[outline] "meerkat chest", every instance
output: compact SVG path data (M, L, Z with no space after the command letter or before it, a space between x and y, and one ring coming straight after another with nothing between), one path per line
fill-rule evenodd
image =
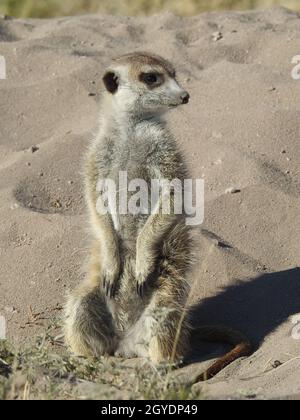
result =
M114 228L119 232L124 240L130 242L132 238L135 238L138 232L145 223L151 212L152 199L151 192L151 187L154 179L159 179L163 177L162 169L167 163L167 158L172 160L172 150L170 150L162 129L158 126L147 124L141 124L137 126L128 128L120 133L112 141L108 142L107 153L102 153L101 176L105 175L111 186L110 190L108 191Z
M127 129L122 135L120 141L116 143L116 158L114 161L114 172L126 171L129 181L140 178L144 179L147 183L150 182L151 176L151 169L154 164L158 166L162 154L161 147L160 131L156 127L152 127L148 124L141 124L135 127Z

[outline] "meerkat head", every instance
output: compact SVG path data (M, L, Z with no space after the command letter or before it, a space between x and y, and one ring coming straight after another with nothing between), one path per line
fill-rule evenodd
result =
M114 103L118 108L125 111L142 115L156 115L164 112L167 110L189 102L190 95L177 83L175 71L171 63L159 56L152 54L135 52L137 53L127 54L115 59L104 75L103 81L106 88L107 94L111 96Z

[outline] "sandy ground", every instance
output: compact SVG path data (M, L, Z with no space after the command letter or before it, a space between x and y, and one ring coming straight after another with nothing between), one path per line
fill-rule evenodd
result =
M292 57L300 54L300 15L278 8L264 12L207 14L183 19L168 13L148 18L123 18L104 16L90 16L49 20L0 20L0 54L7 59L7 80L0 80L0 315L6 316L9 338L14 341L22 341L43 330L49 319L60 314L66 291L80 281L82 264L86 256L86 221L80 174L83 154L96 125L98 102L102 88L101 76L111 57L135 50L147 50L159 53L175 63L180 80L191 94L191 104L170 114L170 123L195 177L204 177L206 185L206 208L194 275L193 301L197 303L195 318L201 323L222 323L241 329L254 341L256 351L250 358L236 362L203 387L208 398L300 398L300 341L292 338L293 316L300 314L300 173L300 121L299 114L300 82L291 77ZM203 363L196 363L184 369L184 375L200 369L225 349L214 346L202 354ZM227 188L238 188L240 193L226 194ZM277 368L271 367L279 361L284 364ZM220 248L218 240L228 245Z

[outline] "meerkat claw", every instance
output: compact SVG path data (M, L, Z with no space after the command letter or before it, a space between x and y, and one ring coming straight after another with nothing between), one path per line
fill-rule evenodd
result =
M157 270L154 270L148 275L144 281L140 282L137 283L137 294L141 297L143 298L147 292L149 288L150 288L153 286L154 282L157 277L158 273Z
M143 282L142 284L138 283L137 284L137 293L142 299L144 296L145 289L145 285Z
M102 286L106 296L111 299L115 297L117 286L116 288L116 284L110 282L104 277Z

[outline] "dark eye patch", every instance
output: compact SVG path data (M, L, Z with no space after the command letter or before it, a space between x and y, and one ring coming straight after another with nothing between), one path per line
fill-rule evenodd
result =
M112 93L113 94L118 90L119 82L118 76L113 72L109 71L104 75L103 80L104 84L108 92Z
M148 86L153 88L154 87L160 86L163 82L163 75L158 73L152 72L148 72L150 73L141 73L139 77L139 80L144 83Z

